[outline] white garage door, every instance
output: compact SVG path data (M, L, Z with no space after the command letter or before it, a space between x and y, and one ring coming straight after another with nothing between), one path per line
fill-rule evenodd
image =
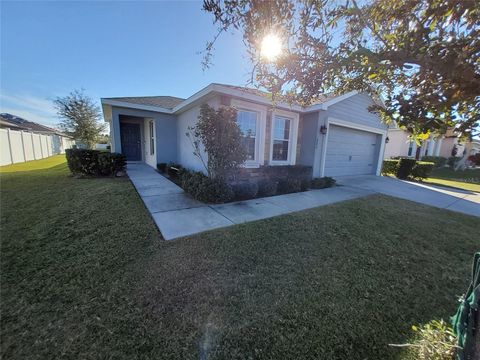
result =
M378 134L335 125L329 125L326 156L325 163L325 176L363 175L376 173L376 161L379 149L378 143L382 137Z

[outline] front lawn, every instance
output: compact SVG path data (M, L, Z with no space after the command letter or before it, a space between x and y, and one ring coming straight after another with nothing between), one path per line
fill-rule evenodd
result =
M469 191L480 192L480 169L467 169L463 171L455 171L451 168L443 167L434 169L431 175L428 179L424 179L423 181L434 185L444 186L458 188Z
M391 348L388 344L409 342L412 336L411 325L448 317L454 313L458 297L466 290L472 255L478 248L478 218L420 205L384 196L374 196L210 232L170 242L163 241L128 179L73 179L63 163L46 169L1 174L1 313L1 357L7 359L296 359L409 359L406 349Z

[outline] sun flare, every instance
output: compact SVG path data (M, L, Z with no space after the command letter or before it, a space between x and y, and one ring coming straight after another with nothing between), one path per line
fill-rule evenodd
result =
M264 37L262 41L261 48L261 55L267 59L268 60L272 61L274 60L281 54L282 48L281 40L280 39L277 35L273 34L269 34Z

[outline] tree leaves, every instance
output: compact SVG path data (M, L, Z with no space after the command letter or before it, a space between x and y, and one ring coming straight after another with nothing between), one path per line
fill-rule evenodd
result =
M67 134L84 143L88 148L93 149L102 132L105 130L105 124L98 123L101 118L101 113L99 107L95 104L93 100L84 94L83 90L74 90L67 96L63 97L59 97L54 101L54 105L57 110L57 114L62 118L60 125L61 129Z
M208 0L205 4L205 10L213 13L217 24L223 29L233 27L242 29L254 66L254 79L257 86L266 88L273 93L288 91L296 96L296 101L306 104L326 93L343 93L353 89L372 93L380 90L385 97L390 99L384 112L385 118L394 116L399 124L414 131L427 131L444 132L447 127L454 127L466 136L478 134L480 112L480 2L473 0L369 0L358 3L354 0L295 1L291 0L259 1L251 0L234 1ZM280 32L288 41L288 49L276 63L264 63L258 55L258 44L264 33Z

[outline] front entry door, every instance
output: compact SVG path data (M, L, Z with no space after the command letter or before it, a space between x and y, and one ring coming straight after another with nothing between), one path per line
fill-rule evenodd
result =
M127 161L142 161L141 146L141 140L140 125L135 123L121 123L120 125L122 153L127 157Z

